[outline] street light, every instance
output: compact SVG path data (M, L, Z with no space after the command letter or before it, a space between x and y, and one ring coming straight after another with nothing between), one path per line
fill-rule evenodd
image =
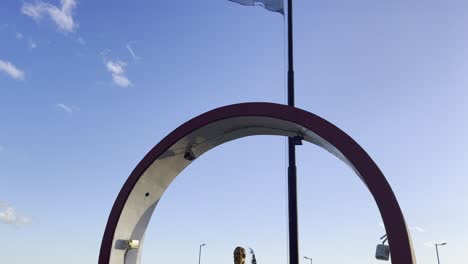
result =
M448 244L445 242L441 243L435 243L436 252L437 256L438 264L440 264L438 249L438 246L442 246Z
M201 250L202 246L203 246L207 245L203 243L203 245L202 243L199 247L199 264L200 264L201 258Z
M304 259L306 259L310 260L310 264L312 264L312 258L310 258L306 256L304 256Z
M378 244L376 248L376 253L375 255L376 259L381 260L388 261L390 256L390 249L388 245L385 245L385 242L388 240L387 235L387 233L380 238L381 241L382 239L382 244Z

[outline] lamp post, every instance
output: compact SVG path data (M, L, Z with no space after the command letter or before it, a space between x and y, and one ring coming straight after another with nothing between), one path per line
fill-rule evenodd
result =
M437 256L438 264L440 264L440 262L438 250L438 246L442 246L448 244L445 242L441 243L435 243L436 252Z
M203 246L207 245L203 243L203 245L202 243L199 247L199 263L198 264L202 263L201 262L201 250L202 246Z
M312 258L310 258L306 256L304 256L304 259L306 259L310 260L310 264L312 264Z

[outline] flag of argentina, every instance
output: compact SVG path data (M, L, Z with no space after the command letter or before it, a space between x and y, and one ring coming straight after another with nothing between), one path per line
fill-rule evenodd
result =
M284 16L283 1L284 0L227 0L229 1L248 6L262 6L268 10L273 12L277 12L283 14Z

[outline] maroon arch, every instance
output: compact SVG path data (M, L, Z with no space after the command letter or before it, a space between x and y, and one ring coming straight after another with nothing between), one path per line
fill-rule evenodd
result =
M331 123L320 117L309 112L290 106L271 103L242 103L221 107L205 113L194 118L177 128L156 145L139 163L130 175L120 191L111 211L104 233L100 249L99 264L108 264L112 248L114 233L126 201L139 178L152 163L175 143L192 132L209 124L217 121L235 117L252 116L269 117L298 124L310 130L327 141L343 154L355 168L374 198L381 214L387 234L393 263L404 264L415 264L411 241L404 217L397 200L386 178L375 163L360 145L344 132Z

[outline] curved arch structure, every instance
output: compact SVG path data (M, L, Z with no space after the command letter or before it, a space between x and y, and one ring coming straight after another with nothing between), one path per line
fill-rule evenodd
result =
M362 180L373 196L377 204L386 229L393 263L402 264L412 264L416 263L408 230L401 210L392 189L381 171L369 156L351 137L329 122L309 112L289 106L271 103L242 103L214 109L190 120L173 131L152 149L135 168L120 191L111 211L104 234L99 255L99 264L136 264L140 262L141 248L145 231L156 206L167 187L183 169L192 162L184 157L185 150L190 149L196 157L225 142L252 135L271 135L294 136L299 133L304 136L304 140L322 147L349 165ZM140 240L140 247L136 249L128 249L128 240Z

